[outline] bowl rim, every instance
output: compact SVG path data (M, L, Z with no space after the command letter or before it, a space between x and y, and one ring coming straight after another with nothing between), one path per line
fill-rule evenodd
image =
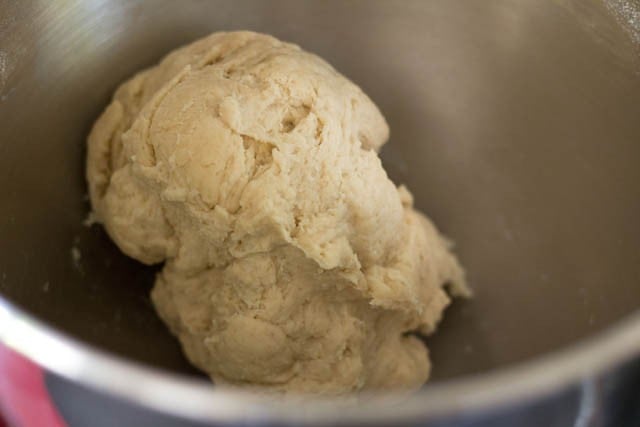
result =
M596 377L640 354L640 311L636 311L604 330L557 351L503 368L428 385L415 394L364 394L359 397L357 405L345 403L345 398L305 398L277 399L223 386L212 387L208 381L173 373L126 359L78 340L38 320L0 295L0 342L44 368L69 380L145 408L180 417L211 422L267 420L302 424L364 422L395 422L452 416L477 411L484 411L534 400Z

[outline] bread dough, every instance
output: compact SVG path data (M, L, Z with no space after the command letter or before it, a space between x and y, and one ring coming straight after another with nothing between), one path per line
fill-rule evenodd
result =
M95 216L123 252L146 264L165 263L152 291L152 300L160 316L180 341L189 360L218 383L254 386L267 390L338 394L365 389L421 387L431 370L424 342L409 332L432 333L450 299L442 288L446 283L455 294L466 294L463 271L430 221L412 208L412 195L403 187L397 188L386 175L376 152L388 138L388 126L376 106L359 88L318 57L269 36L247 32L216 33L169 54L160 64L140 73L119 87L112 101L95 124L88 138L87 177Z

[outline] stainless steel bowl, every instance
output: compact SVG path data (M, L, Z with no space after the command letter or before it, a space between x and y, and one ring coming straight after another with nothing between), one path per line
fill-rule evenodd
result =
M94 419L101 409L112 422L119 414L137 413L138 420L156 419L156 425L188 422L239 424L258 420L265 423L420 423L424 425L613 425L640 405L622 395L640 396L637 362L640 352L640 63L640 4L632 0L535 0L323 1L184 1L158 0L0 1L0 341L46 369L48 390L62 390L57 404L65 417ZM476 295L472 301L456 301L436 335L428 339L435 367L433 381L414 397L369 396L360 406L344 408L331 401L273 402L209 385L186 363L176 343L153 313L148 296L155 269L142 267L118 252L99 227L81 225L88 211L83 173L85 135L119 82L178 46L216 30L248 29L270 33L321 55L365 89L381 108L391 125L392 139L382 156L391 177L414 190L418 207L428 213L445 233L453 238Z

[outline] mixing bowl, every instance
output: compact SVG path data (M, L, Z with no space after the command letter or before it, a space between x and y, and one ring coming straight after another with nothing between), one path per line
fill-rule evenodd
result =
M0 0L0 339L5 412L14 420L39 414L41 424L102 425L403 424L442 426L618 426L640 421L640 167L639 3L632 1L509 0L341 1L212 1ZM321 55L365 90L388 118L392 136L381 156L392 180L412 188L417 203L454 242L476 297L454 303L436 335L427 338L435 368L430 382L415 396L369 395L356 406L328 398L277 402L211 385L185 361L177 343L154 314L148 295L156 267L144 267L121 254L99 226L82 225L89 211L84 174L85 136L119 83L136 71L153 64L171 49L217 30L247 29L269 33ZM21 409L21 397L32 399L30 410Z

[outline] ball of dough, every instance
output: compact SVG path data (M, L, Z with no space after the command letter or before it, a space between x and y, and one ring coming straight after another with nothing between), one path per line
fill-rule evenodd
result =
M376 152L388 138L388 126L376 106L359 88L318 57L269 36L247 32L216 33L171 53L156 66L136 75L117 90L112 101L95 124L88 140L87 175L94 215L124 253L146 264L165 263L152 292L152 300L160 316L180 341L189 360L218 383L256 386L266 390L337 394L366 389L419 387L427 378L430 368L426 346L410 332L432 333L450 299L442 288L446 283L457 293L466 293L462 269L433 225L412 207L411 194L403 187L397 188L386 175Z

